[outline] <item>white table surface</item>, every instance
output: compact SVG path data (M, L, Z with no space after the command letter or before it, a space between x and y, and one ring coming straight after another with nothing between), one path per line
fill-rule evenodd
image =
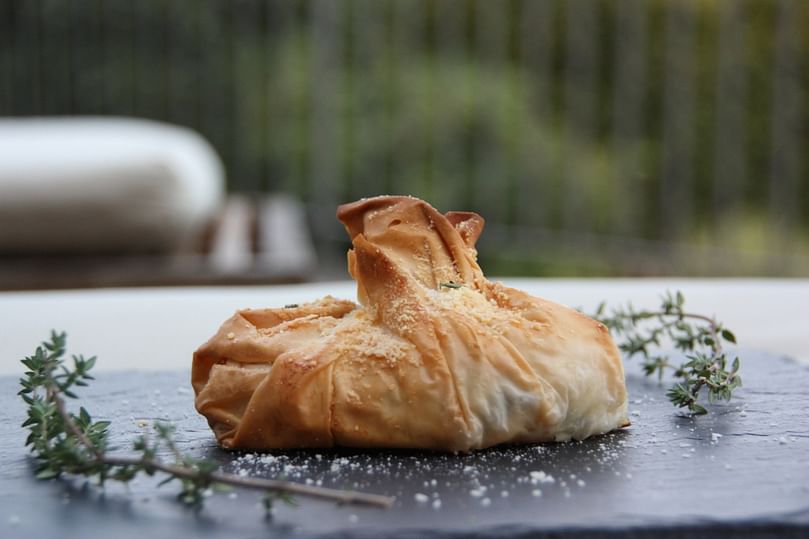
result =
M23 370L18 360L33 352L37 344L48 337L51 329L68 332L68 352L98 356L97 370L125 369L170 370L190 369L191 353L215 332L219 325L238 308L280 306L312 300L327 294L352 300L355 296L354 282L345 281L279 286L113 289L64 291L0 292L0 374L16 374ZM542 297L591 311L603 300L615 305L630 302L639 307L657 307L661 294L668 290L680 290L685 294L688 310L714 315L736 333L740 346L788 355L809 362L809 280L735 279L511 279L502 281Z

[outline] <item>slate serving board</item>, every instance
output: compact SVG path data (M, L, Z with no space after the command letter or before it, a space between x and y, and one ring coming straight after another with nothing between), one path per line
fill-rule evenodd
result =
M680 416L664 397L664 387L643 378L634 364L627 364L632 428L581 442L498 448L466 455L449 455L407 451L298 451L259 455L226 452L217 448L205 421L194 412L187 373L104 373L82 394L82 403L98 418L113 420L114 441L124 446L157 419L173 421L181 447L195 454L219 460L227 470L268 476L284 474L288 479L397 496L396 506L388 510L334 504L299 498L297 508L277 504L271 519L264 518L257 493L214 494L200 513L183 507L174 500L175 486L154 487L158 479L140 479L128 489L114 484L102 491L79 480L34 481L23 444L23 403L16 398L17 378L0 378L0 537L128 538L133 537L360 537L765 537L808 537L809 525L809 367L784 358L753 352L742 352L744 385L731 404L713 406L710 416L694 419Z

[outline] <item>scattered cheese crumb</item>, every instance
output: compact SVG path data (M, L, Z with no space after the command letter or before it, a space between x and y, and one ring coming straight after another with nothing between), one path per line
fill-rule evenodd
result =
M543 483L554 483L555 479L551 475L547 474L543 471L531 471L529 475L530 475L532 484Z

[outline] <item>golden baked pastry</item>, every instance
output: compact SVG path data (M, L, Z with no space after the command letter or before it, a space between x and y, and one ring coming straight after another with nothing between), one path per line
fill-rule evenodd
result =
M340 446L406 448L464 451L506 443L558 441L584 438L628 425L626 392L622 361L605 326L571 309L487 280L476 262L475 244L485 221L475 213L451 212L443 215L428 204L415 198L384 196L339 206L337 213L352 239L353 249L348 252L348 270L357 283L359 304L329 297L307 304L282 308L238 311L194 354L192 376L197 411L206 416L220 444L228 448L251 449Z

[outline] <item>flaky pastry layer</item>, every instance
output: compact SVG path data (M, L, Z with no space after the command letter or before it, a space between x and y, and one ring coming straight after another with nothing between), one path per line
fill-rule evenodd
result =
M359 304L327 297L312 303L277 309L241 310L223 324L218 333L194 353L192 376L197 410L206 416L219 442L227 448L252 449L347 446L465 451L506 443L560 441L585 438L627 425L627 399L622 362L606 327L574 310L487 280L476 262L475 243L483 228L483 218L469 212L440 213L425 202L411 197L378 197L340 206L337 214L353 240L348 256L349 271L357 283Z

